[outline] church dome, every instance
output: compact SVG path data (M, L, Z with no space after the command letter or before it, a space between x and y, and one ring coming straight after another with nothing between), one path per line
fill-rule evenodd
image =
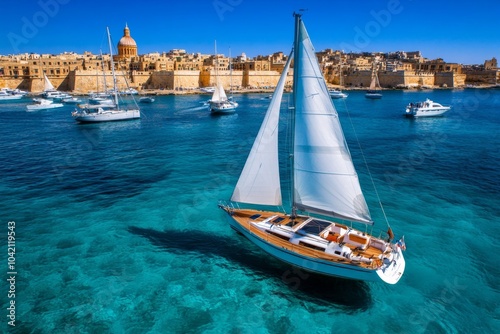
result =
M120 40L118 44L118 46L129 46L136 47L137 45L135 41L130 35L130 30L127 25L126 26L124 29L124 35Z
M126 59L134 57L138 56L137 55L137 45L135 41L130 35L130 30L127 24L124 29L124 34L122 38L120 40L118 44L118 54L116 58L119 59Z
M136 42L135 41L132 37L126 36L125 36L121 38L118 45L121 46L137 46Z

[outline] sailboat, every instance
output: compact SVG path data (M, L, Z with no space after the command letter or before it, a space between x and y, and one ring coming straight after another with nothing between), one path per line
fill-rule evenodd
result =
M371 81L369 89L365 95L366 98L373 99L382 99L382 94L377 90L381 88L379 82L377 72L377 66L376 62L373 63Z
M216 84L211 100L209 100L208 106L212 114L222 114L233 113L238 106L238 103L228 98L218 75L218 63L217 58L218 60L216 45L215 43L215 72Z
M329 94L332 99L337 99L346 98L349 96L345 93L344 93L339 89L331 89L330 91L329 89ZM340 55L339 70L339 84L342 88L343 84L342 65L342 55Z
M110 33L109 32L109 28L107 28L108 41L110 52L110 56L113 81L113 96L114 104L99 104L93 105L91 104L79 105L79 109L75 110L72 114L76 121L84 123L85 122L101 122L114 121L138 119L140 118L140 110L134 98L132 97L134 105L131 109L127 109L119 105L116 78L112 50Z
M333 102L330 97L311 42L300 14L295 14L295 43L271 100L262 124L235 188L230 201L219 201L219 207L225 211L231 227L271 255L280 260L304 270L324 275L364 281L380 281L390 284L398 283L403 274L406 264L402 251L406 248L403 237L393 244L394 234L390 227L383 239L367 232L373 223L363 195ZM291 159L292 173L288 177L291 184L291 210L269 209L283 206L281 191L278 155L278 133L280 117L280 108L286 79L292 57L294 58L292 123L292 154L286 156ZM359 223L362 229L353 228ZM256 210L255 205L265 207Z
M52 99L56 101L60 101L63 99L71 98L72 96L69 94L56 90L55 88L48 78L45 72L43 73L44 77L44 90L42 94L42 96L46 99Z

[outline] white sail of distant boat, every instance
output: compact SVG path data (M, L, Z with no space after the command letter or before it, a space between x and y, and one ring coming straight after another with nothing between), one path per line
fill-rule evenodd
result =
M218 71L219 71L218 59L216 43L215 41L215 78L216 82L214 91L211 99L209 102L209 108L212 113L217 114L233 113L238 105L235 101L228 99L227 95L220 80Z
M50 99L56 101L61 101L64 99L68 99L73 97L70 94L63 92L57 90L53 85L47 76L45 72L43 73L44 77L44 90L42 94L43 98Z
M290 179L284 184L291 184L291 207L288 213L268 208L283 205L280 176L278 139L281 101L292 55L288 59L272 98L263 121L229 203L220 202L218 206L227 212L230 226L276 258L305 270L325 275L360 280L376 280L394 284L398 282L405 270L405 261L402 252L405 248L403 237L399 243L391 243L394 236L390 227L386 240L366 232L366 227L373 224L343 133L338 115L330 97L311 42L300 14L294 14L295 20L293 103L291 120L293 133L290 154L285 155L291 160L292 172L282 176ZM354 228L356 222L365 227L361 230ZM264 209L255 209L254 205L263 205Z
M139 119L141 115L139 108L133 96L131 96L133 103L132 107L119 104L118 93L116 76L114 66L110 32L108 27L107 29L108 42L109 46L111 67L113 80L113 104L100 104L94 105L88 104L79 106L79 109L75 110L71 115L79 122L85 123L96 122L102 122L126 120Z
M369 89L365 95L366 98L374 99L378 99L382 98L382 94L378 91L381 87L378 79L377 68L377 63L378 62L374 61L372 67L372 71L371 80L370 84Z

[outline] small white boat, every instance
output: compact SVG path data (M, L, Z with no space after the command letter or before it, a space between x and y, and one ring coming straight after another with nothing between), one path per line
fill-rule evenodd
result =
M331 89L333 90L329 90L329 94L331 98L335 99L346 98L348 97L348 95L339 90L335 89Z
M71 104L78 104L84 102L80 99L75 97L70 97L72 98L66 98L62 99L63 104L64 103Z
M377 92L378 91L373 90L369 90L365 95L366 98L373 99L380 99L382 98L382 94Z
M24 97L24 95L20 94L15 94L6 89L2 89L1 91L0 89L0 101L12 100L16 100L20 99Z
M140 103L152 103L156 100L152 97L146 96L145 97L141 97L139 100Z
M52 99L56 101L62 101L63 99L67 99L72 97L71 95L66 93L55 90L56 91L47 91L42 94L43 97L47 99Z
M138 91L136 89L132 88L128 88L120 92L123 95L137 95L138 93Z
M59 108L65 106L61 103L55 103L51 100L44 99L40 98L34 98L33 100L34 104L28 105L26 107L27 111L33 111L50 109Z
M405 112L405 116L410 117L432 117L441 116L445 113L451 109L451 106L444 106L439 103L433 101L427 98L424 102L410 103L406 108Z

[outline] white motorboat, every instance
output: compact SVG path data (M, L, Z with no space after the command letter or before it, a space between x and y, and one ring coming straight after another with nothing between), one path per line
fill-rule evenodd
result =
M71 98L66 98L62 99L62 102L68 104L78 104L83 102L83 100L79 98L73 97L69 97Z
M140 103L152 103L156 100L154 98L149 96L144 96L146 97L141 97L139 100Z
M65 106L61 103L55 103L51 100L40 98L34 98L33 100L34 104L27 105L26 107L27 111L33 111L50 109L59 108Z
M311 41L299 14L295 14L295 43L281 76L260 128L232 195L230 203L219 202L219 207L225 211L231 227L270 255L299 269L324 275L366 281L375 281L396 284L404 274L405 264L403 252L406 248L403 236L396 242L391 227L386 231L372 231L373 222L343 133L339 116L331 99ZM283 131L278 130L285 117L279 117L287 75L292 57L294 61L293 100L293 113L288 124L291 128L286 135L292 137L288 148L278 138ZM283 201L282 188L283 183L290 185L289 206ZM290 166L290 173L281 173L284 163L280 158L284 158ZM243 255L249 250L233 249Z
M406 117L432 117L441 116L445 113L451 109L451 106L444 106L439 103L433 101L427 98L424 102L411 103L407 105L405 112Z
M336 89L332 89L328 91L331 98L335 99L346 98L348 97L348 94L342 92L342 91Z
M134 106L130 108L119 104L116 82L117 83L113 60L111 63L111 67L113 78L113 99L110 103L106 98L103 98L106 104L92 104L78 105L78 107L72 114L75 120L82 123L118 121L125 120L139 119L142 115L133 95L132 98ZM111 37L109 32L109 28L107 28L108 43L110 52L110 59L113 59L111 40Z
M22 94L17 94L11 93L11 91L6 89L2 89L1 91L0 89L0 101L15 100L17 100L22 98L25 96Z

